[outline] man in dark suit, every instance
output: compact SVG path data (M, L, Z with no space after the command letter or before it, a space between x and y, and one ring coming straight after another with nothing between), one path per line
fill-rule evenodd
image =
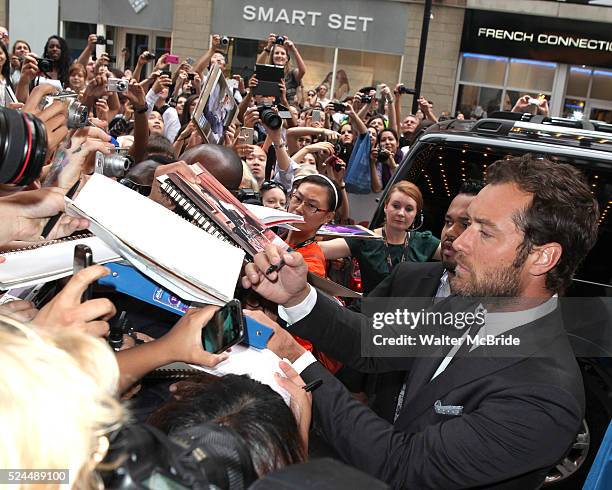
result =
M305 338L333 357L363 372L409 371L405 396L396 421L392 424L352 398L339 382L295 342L288 332L277 327L268 347L294 363L295 372L289 376L296 383L324 380L313 394L314 418L326 438L347 462L389 483L394 488L442 489L465 488L527 489L540 487L548 469L555 464L571 445L584 415L584 394L580 372L562 324L555 297L567 288L576 269L597 239L598 207L580 173L573 167L525 156L491 164L487 172L488 184L468 206L469 228L453 243L457 265L450 279L453 294L481 299L488 310L481 331L471 329L461 337L463 341L449 344L430 357L390 356L362 354L362 334L369 335L374 324L363 315L348 310L306 285L306 267L298 255L283 253L284 268L266 275L269 266L281 261L279 249L270 247L246 267L243 285L282 305L278 313L287 320L289 332ZM477 346L470 338L480 338L484 331L487 339L519 338L520 345L495 357L493 348ZM445 301L454 307L455 297ZM510 298L510 304L495 298Z

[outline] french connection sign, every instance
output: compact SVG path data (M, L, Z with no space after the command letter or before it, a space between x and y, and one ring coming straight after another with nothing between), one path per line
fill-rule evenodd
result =
M558 18L552 18L474 10L466 10L462 43L462 51L556 62L604 67L612 67L612 32L609 24L573 20Z
M285 35L297 43L329 47L396 54L403 54L404 50L407 20L407 8L405 4L381 0L308 0L215 0L213 7L212 32L235 37L257 39L265 39L271 31L278 35Z

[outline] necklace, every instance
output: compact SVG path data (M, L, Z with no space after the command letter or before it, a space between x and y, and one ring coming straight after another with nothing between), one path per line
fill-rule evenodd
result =
M388 272L390 273L393 267L392 258L391 258L389 246L386 234L385 228L383 225L382 230L382 235L384 244L386 260L388 267ZM404 242L402 252L399 263L401 263L407 260L408 243L411 233L407 232Z

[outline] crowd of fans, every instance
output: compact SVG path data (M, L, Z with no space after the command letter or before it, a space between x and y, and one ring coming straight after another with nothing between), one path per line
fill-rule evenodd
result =
M80 58L71 61L65 39L51 35L39 57L25 40L9 44L8 33L0 41L0 105L32 114L44 123L47 134L47 164L39 177L26 187L2 184L0 242L3 250L26 247L37 240L49 218L64 210L64 194L92 173L95 152L109 154L117 147L126 149L135 163L121 182L163 205L170 206L160 190L156 177L173 171L197 182L189 165L200 161L230 192L245 194L265 206L301 215L305 219L283 237L310 272L327 278L341 259L354 258L361 270L364 294L374 291L400 263L441 261L447 269L454 268L452 242L466 229L465 209L484 184L470 181L453 202L463 210L457 217L451 205L441 238L423 228L424 196L415 184L405 181L394 184L384 199L385 224L374 231L382 240L335 239L319 242L316 232L327 223L351 223L351 196L380 193L389 183L410 146L428 126L438 121L431 103L420 97L418 114L401 114L402 85L365 87L353 94L340 70L334 83L339 100L330 100L331 72L319 86L304 90L301 84L307 67L293 41L271 34L256 62L283 66L285 75L275 104L289 112L280 128L269 127L261 116L261 96L252 94L259 81L254 74L249 80L226 73L238 107L236 119L226 128L220 145L207 144L191 117L212 63L227 71L221 36L213 35L210 49L196 61L169 65L166 54L141 53L135 66L121 71L113 67L107 54L92 59L98 37L92 33ZM178 361L213 367L227 358L227 354L212 355L202 349L201 330L217 309L213 306L193 309L180 319L138 306L124 298L98 292L95 300L79 301L88 286L110 272L97 264L76 274L40 310L24 300L0 305L0 360L6 374L0 385L4 434L0 456L1 468L69 468L74 488L94 487L100 483L95 470L109 449L108 434L129 422L128 409L118 400L132 398L133 416L168 434L205 423L216 424L244 443L257 477L308 459L312 395L303 390L304 381L291 365L281 362L278 383L292 395L290 407L270 388L244 376L206 377L160 390L139 384L141 379L156 368ZM274 295L253 291L258 281L250 276L243 281L243 305L252 316L276 329L270 349L288 342L275 322L281 322ZM68 131L65 106L59 101L45 107L40 103L45 96L60 91L73 91L88 109L88 127ZM126 309L138 333L125 338L123 349L114 354L97 339L106 336L117 311ZM331 372L350 385L353 374L344 361L328 354L314 343L296 335L295 339ZM87 228L87 221L64 215L46 238L63 237ZM424 489L429 484L410 475L403 483ZM127 81L127 90L118 92L110 87L114 78ZM367 470L382 479L385 472ZM405 486L389 476L395 487Z

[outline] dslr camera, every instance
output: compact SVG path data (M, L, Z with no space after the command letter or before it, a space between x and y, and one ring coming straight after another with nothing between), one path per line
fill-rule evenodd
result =
M124 78L108 78L108 81L106 90L109 92L117 92L122 93L127 92L128 87L129 83L128 79Z
M44 109L50 105L56 100L62 102L67 108L67 127L70 129L78 129L86 126L88 119L88 110L86 106L78 102L78 94L71 92L61 92L56 95L48 95L43 98L40 104L40 108Z
M271 129L277 129L281 127L282 123L282 119L278 113L271 108L271 106L263 105L257 107L259 114L261 120L263 124Z
M367 104L371 103L372 99L372 96L370 95L362 95L360 99L362 104Z
M48 72L53 70L54 66L54 61L48 58L34 58L36 59L39 70L43 72Z
M286 40L285 36L279 35L277 37L276 35L275 41L274 43L278 45L282 45L284 44Z
M107 177L114 177L119 179L125 176L134 162L132 158L127 153L128 150L122 149L116 149L114 153L106 155L101 152L96 152L95 159L94 172L101 174Z
M381 149L380 149L378 153L378 160L383 163L388 161L390 156L390 154L387 150Z
M403 87L405 86L400 86L398 90L399 93L402 94L407 94L414 95L416 94L416 90L411 88Z

